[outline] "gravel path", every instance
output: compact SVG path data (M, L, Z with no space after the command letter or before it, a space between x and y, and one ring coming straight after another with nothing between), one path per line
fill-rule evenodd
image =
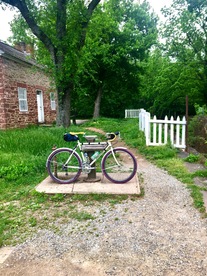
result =
M61 236L49 231L39 231L37 235L23 244L18 246L10 257L2 270L3 275L73 275L97 275L144 276L179 275L190 276L207 276L207 220L201 218L199 213L193 206L192 200L186 186L165 172L138 156L139 166L138 170L144 181L145 196L141 199L134 201L128 200L112 207L106 203L99 205L79 207L90 213L96 218L89 223L73 221L63 226Z

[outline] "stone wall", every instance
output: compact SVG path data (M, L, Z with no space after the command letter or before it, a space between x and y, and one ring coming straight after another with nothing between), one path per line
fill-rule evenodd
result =
M51 110L50 101L50 92L54 92L54 90L51 90L49 80L40 69L29 64L18 62L13 60L7 59L2 56L0 58L0 129L22 127L24 127L30 124L38 124L37 95L37 90L41 90L43 94L44 114L45 122L43 123L50 124L56 120L56 111ZM19 108L18 93L18 87L22 87L27 89L28 112L20 112Z

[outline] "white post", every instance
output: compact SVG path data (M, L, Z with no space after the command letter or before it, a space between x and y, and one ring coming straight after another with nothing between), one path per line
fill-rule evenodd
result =
M159 134L158 138L159 136L158 141L159 145L163 144L162 143L162 123L160 123L159 126Z
M146 112L144 109L140 109L139 116L139 129L142 131L144 131L145 126L144 125L144 121L145 121L144 117Z
M170 122L171 120L170 129L170 140L172 145L174 145L174 126L173 122L174 120L172 116L171 117Z
M165 117L164 132L164 144L167 144L168 136L168 125L167 120L168 122L168 118L166 115Z
M182 120L182 124L183 122L182 127L182 146L185 150L186 146L185 142L186 132L186 120L185 115Z
M146 143L147 147L150 143L150 113L146 112L145 117L145 131Z
M180 145L180 118L178 115L176 123L176 142L175 144L178 148Z
M156 119L157 119L155 115L154 114L153 121L153 143L156 144L157 140L157 126Z

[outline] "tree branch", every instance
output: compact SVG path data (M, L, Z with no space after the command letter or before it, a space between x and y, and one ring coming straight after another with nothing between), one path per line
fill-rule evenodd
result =
M21 13L25 20L35 36L44 44L49 51L52 57L54 57L54 46L51 40L50 39L37 24L26 3L25 0L2 0L3 3L8 4L12 6L17 8Z
M88 14L91 16L94 10L101 0L92 0L88 6Z
M66 10L66 6L67 0L57 0L57 15L56 26L57 38L61 41L64 37L66 33L66 16L67 18Z
M82 22L82 32L80 42L79 48L80 48L84 45L86 36L86 30L88 26L90 20L94 10L101 0L92 0L88 6L87 12L87 16L85 21Z

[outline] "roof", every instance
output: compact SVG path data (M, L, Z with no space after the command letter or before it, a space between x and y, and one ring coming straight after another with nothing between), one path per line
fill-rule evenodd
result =
M1 41L0 42L0 56L4 56L4 57L18 61L20 61L33 65L38 66L38 65L34 59L32 59L28 53L20 51Z

